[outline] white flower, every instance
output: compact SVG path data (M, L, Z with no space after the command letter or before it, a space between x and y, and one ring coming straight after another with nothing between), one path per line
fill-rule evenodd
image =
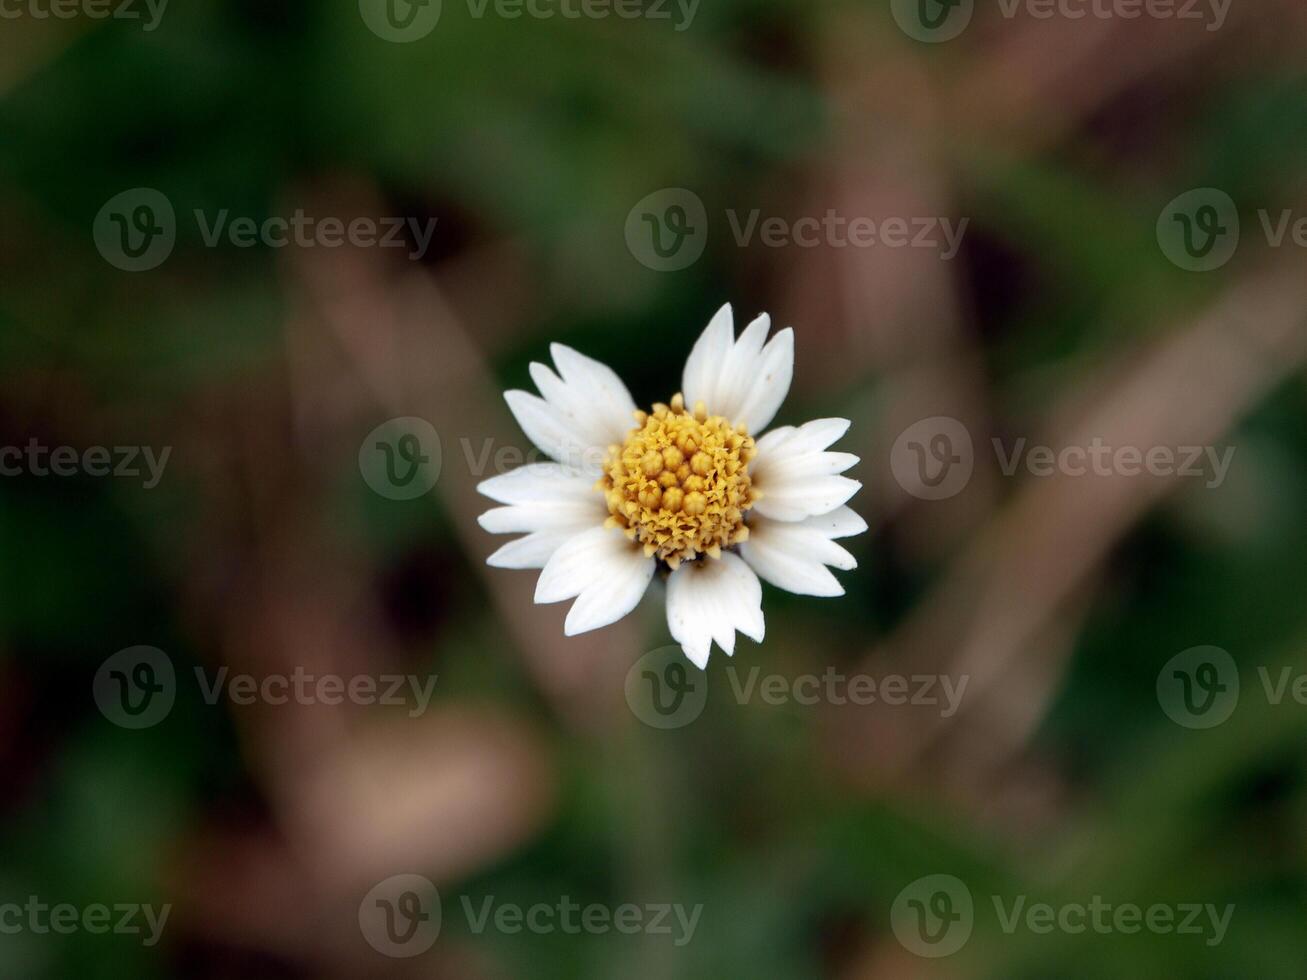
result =
M864 532L868 525L845 505L861 484L840 474L859 460L850 454L827 451L850 427L846 419L824 419L762 433L787 395L793 372L793 330L786 328L767 341L771 318L759 315L737 339L729 304L714 316L690 353L682 378L682 393L648 413L638 411L621 379L608 367L561 344L551 345L555 369L533 362L529 371L543 397L516 390L504 396L524 432L553 462L528 465L480 483L479 491L502 505L480 515L481 526L491 533L525 533L489 556L492 567L542 569L534 597L538 604L574 599L564 625L569 636L611 624L635 609L659 566L669 570L666 601L669 630L692 663L705 668L713 641L732 656L737 631L760 643L764 635L760 580L801 595L838 596L844 590L828 568L853 569L857 562L835 540Z

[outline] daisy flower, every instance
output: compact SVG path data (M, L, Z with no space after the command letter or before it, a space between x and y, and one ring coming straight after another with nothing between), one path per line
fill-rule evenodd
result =
M500 504L479 517L481 527L492 533L526 533L489 556L488 564L501 568L541 570L535 593L536 604L574 600L564 623L567 636L609 625L635 609L658 569L665 572L668 629L693 664L705 668L713 641L730 657L737 631L760 643L764 638L761 579L798 595L839 596L845 591L828 568L855 569L855 559L835 540L865 532L867 524L845 504L861 486L841 474L859 460L851 454L827 451L850 427L847 419L822 419L764 432L787 395L793 375L794 334L788 327L767 341L771 318L759 315L737 338L729 303L714 316L688 355L679 393L648 412L638 410L622 381L612 369L561 344L550 345L555 368L532 362L529 372L541 395L513 389L504 396L523 431L552 462L531 464L481 482L477 490Z

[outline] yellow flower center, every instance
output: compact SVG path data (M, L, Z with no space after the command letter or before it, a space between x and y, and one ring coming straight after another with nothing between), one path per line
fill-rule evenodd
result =
M720 558L721 548L748 539L744 516L759 495L752 487L747 467L755 454L754 440L742 429L733 428L723 417L708 415L701 401L692 412L686 411L682 395L677 394L669 405L655 404L652 413L636 412L637 426L630 431L623 446L611 446L598 487L605 495L610 515L608 525L622 528L627 537L642 544L646 554L666 561L673 568L702 554Z

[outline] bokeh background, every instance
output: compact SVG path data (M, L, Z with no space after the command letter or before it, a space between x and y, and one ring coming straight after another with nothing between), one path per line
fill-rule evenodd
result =
M1307 15L1298 0L1234 0L1224 17L1090 16L981 3L958 37L937 44L911 29L911 4L708 0L692 10L647 2L637 18L539 16L451 0L409 40L377 30L378 4L195 0L140 19L42 18L27 0L0 20L0 439L4 447L172 447L162 478L6 474L0 493L0 901L171 905L160 943L129 935L0 933L0 976L20 978L578 977L937 978L1301 977L1307 894L1307 705L1268 697L1262 679L1305 670L1307 555L1307 249L1266 235L1259 212L1307 217ZM795 385L777 423L847 416L867 523L843 599L807 600L766 588L767 641L711 660L703 714L667 731L642 723L624 693L632 664L669 641L657 585L635 616L599 633L564 639L565 606L532 606L533 573L488 569L475 485L527 446L499 396L561 340L617 367L642 405L672 395L693 338L723 301L797 329ZM1004 474L990 440L1004 444L1235 447L1226 479ZM430 706L206 703L194 672L437 677ZM527 905L575 902L703 905L694 938L471 929L460 902ZM1034 902L1235 906L1219 944L1191 934L1003 930L991 899ZM194 213L263 219L297 212L319 218L436 220L429 249L209 243ZM753 669L789 680L814 675L967 679L961 707L778 703L733 694ZM820 218L966 219L961 249L739 241L732 220ZM425 875L444 897L439 940L410 959L379 954L358 922L365 894L398 872ZM976 900L972 936L950 957L922 958L895 934L894 902L925 875L961 880ZM893 476L895 441L914 422L955 418L974 442L974 472L960 493L925 501ZM161 649L176 670L175 705L156 725L125 728L93 696L105 659L140 644ZM370 432L400 416L426 419L441 439L440 478L417 499L394 500L364 479ZM1219 269L1190 272L1158 232L1172 200L1198 187L1229 195L1243 232ZM1213 728L1187 728L1165 691L1171 659L1197 645L1227 650L1243 683L1236 708ZM176 212L171 252L151 269L128 271L98 228L140 187L159 192ZM666 269L627 227L666 212L668 187L703 203L684 268Z

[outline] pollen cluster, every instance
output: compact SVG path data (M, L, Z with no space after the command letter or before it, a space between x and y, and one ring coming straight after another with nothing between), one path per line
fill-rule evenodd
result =
M742 429L733 428L723 417L708 415L702 402L688 412L679 393L669 405L655 404L652 413L636 412L636 424L622 446L611 446L598 487L605 495L610 514L609 525L622 528L627 537L642 544L646 555L663 559L673 568L702 554L720 558L721 549L748 539L743 515L759 496L752 488L747 468L756 453L753 439Z

